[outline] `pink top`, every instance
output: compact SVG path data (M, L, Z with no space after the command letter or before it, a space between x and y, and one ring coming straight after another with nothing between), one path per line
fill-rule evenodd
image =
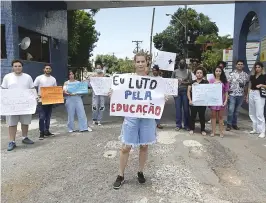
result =
M225 84L222 83L222 92L223 102L225 102L226 96L225 94L229 91L229 84L228 82ZM209 107L210 109L218 111L221 110L223 110L227 107L225 106L213 106ZM210 85L211 84L215 83L215 79L213 78L209 80Z

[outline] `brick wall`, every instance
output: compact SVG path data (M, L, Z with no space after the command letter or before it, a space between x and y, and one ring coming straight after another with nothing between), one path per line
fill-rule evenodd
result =
M57 80L60 85L65 81L67 74L68 43L67 42L67 14L65 2L51 2L44 4L43 3L37 4L33 2L9 2L5 1L1 3L1 24L5 24L6 35L7 59L1 59L1 81L5 74L11 72L11 61L15 58L19 58L19 39L18 26L22 27L59 40L59 48L57 49L53 48L52 44L52 40L50 40L50 60L53 70L53 75ZM31 61L23 61L24 65L24 72L29 74L35 79L39 75L43 73L42 71L44 63ZM45 16L47 11L48 17ZM55 4L52 7L51 4Z

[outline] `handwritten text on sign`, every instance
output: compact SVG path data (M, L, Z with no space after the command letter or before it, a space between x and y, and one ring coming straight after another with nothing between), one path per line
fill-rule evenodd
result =
M168 78L162 78L164 86L165 86L165 95L170 95L177 96L178 94L178 79Z
M42 103L43 105L54 104L64 103L63 93L63 89L62 86L58 86L54 87L41 87L41 91Z
M159 79L152 77L147 76L143 77L134 75L114 75L112 83L112 87L113 91L110 104L110 116L121 116L143 118L160 119L163 111L165 102L164 97L164 89Z
M194 106L222 106L223 102L222 95L222 84L199 84L195 85L192 85L192 102Z
M34 114L36 110L37 102L36 97L37 99L37 93L35 89L29 89L25 90L17 89L0 89L1 95L1 106L0 111L1 109L0 115L27 115Z
M88 94L88 84L85 82L70 82L72 83L68 83L67 86L67 92L73 94Z
M110 77L91 77L90 79L90 83L92 87L95 94L96 95L103 95L107 96L110 90L112 82L112 78Z

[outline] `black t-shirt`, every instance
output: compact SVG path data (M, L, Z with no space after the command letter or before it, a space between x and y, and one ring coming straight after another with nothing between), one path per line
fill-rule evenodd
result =
M208 80L206 80L202 79L202 81L198 84L209 84ZM195 83L197 83L197 80L192 80L192 81L190 85L191 86ZM192 96L192 88L191 90L191 98Z
M266 85L266 74L262 75L260 75L257 79L255 75L251 75L250 77L251 87L252 90L259 90L260 88L255 87L260 84Z

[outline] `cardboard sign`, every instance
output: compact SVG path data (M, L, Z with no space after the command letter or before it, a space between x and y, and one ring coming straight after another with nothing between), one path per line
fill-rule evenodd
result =
M114 75L112 82L112 88L113 90L110 103L110 116L121 116L130 117L143 118L160 119L163 111L165 102L164 93L164 86L161 79L159 78L145 76L127 75Z
M71 82L67 84L67 92L73 94L88 94L88 83L86 82Z
M1 97L1 102L0 115L27 115L34 114L36 110L37 102L36 97L37 99L37 93L35 89L0 89Z
M56 104L64 103L63 93L63 89L62 86L56 86L52 87L41 87L41 93L42 103L43 105Z

